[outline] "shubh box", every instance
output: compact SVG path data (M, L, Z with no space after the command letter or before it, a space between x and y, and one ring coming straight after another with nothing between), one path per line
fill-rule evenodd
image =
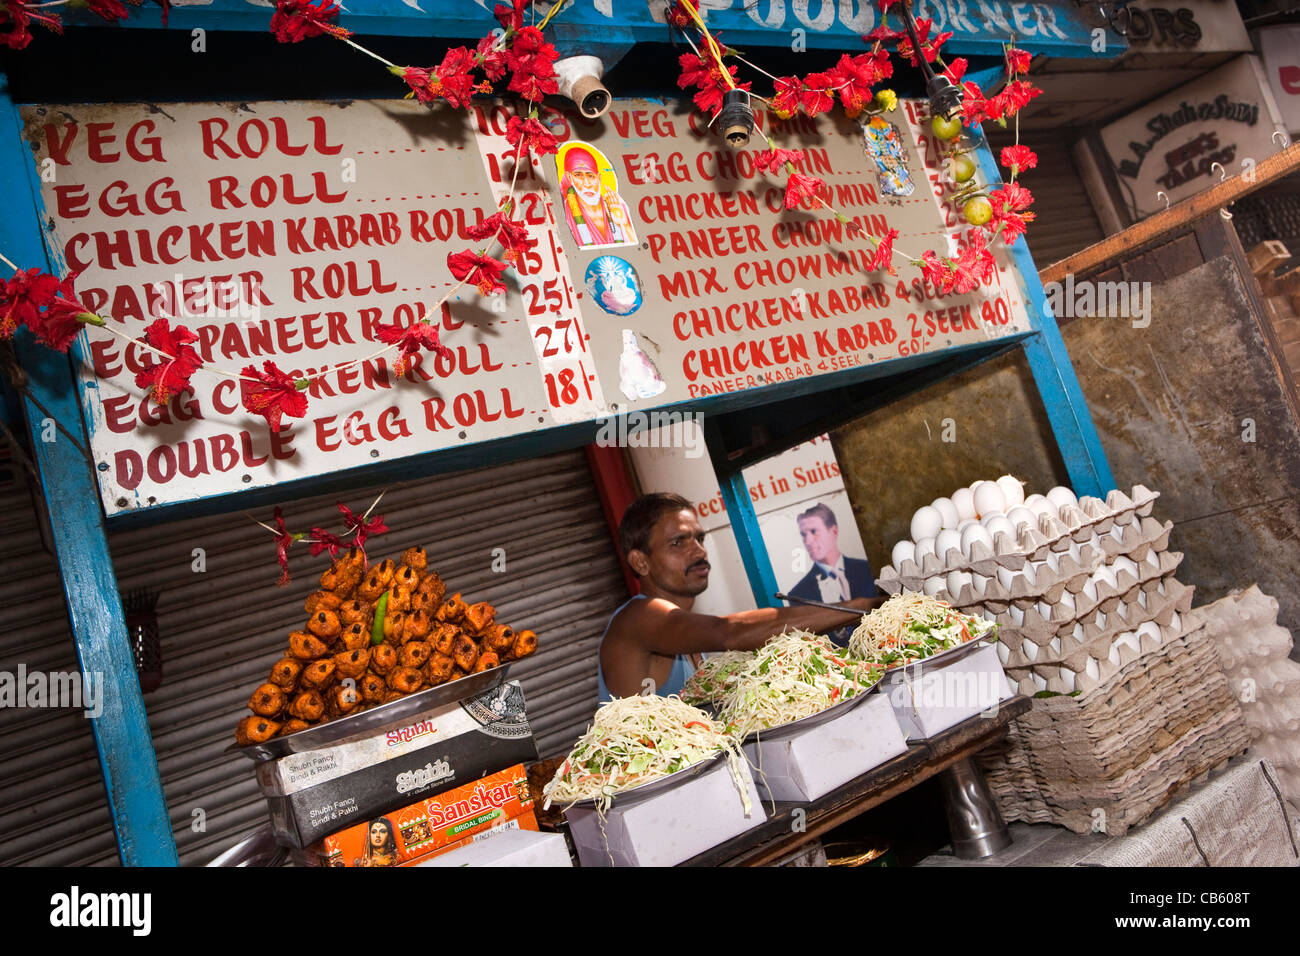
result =
M419 866L436 867L485 866L506 867L573 867L564 836L560 834L535 832L522 829L498 832L465 846L438 855L415 864Z
M995 647L984 645L965 655L941 659L933 664L923 661L912 669L887 672L880 689L887 696L907 740L929 738L969 718L993 709L1001 702L1015 696L1007 681Z
M524 710L524 697L518 682L508 682L481 695L422 714L399 725L382 728L315 750L293 754L258 765L257 778L267 800L274 833L281 842L298 849L357 821L461 785L508 766L536 759L536 748Z
M860 701L851 701L841 706L843 713L800 730L789 731L779 728L759 733L757 742L745 743L744 750L751 764L759 792L766 799L781 801L808 801L820 797L905 751L907 746L890 702L886 696L872 692Z
M727 759L715 759L710 767L691 775L691 769L681 772L688 776L679 783L651 784L614 796L614 802L602 821L594 807L579 805L565 811L581 865L592 867L625 866L673 866L763 823L766 818L756 786L742 760L741 777L750 804L747 812Z

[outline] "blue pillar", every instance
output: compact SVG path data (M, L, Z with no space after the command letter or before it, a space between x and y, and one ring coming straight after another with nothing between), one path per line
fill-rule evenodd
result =
M47 423L47 415L74 436L84 436L77 398L77 384L67 357L38 345L23 331L15 345L19 362L29 378L28 391L46 410L25 399L22 406L31 431L79 662L83 673L100 675L103 689L103 712L91 722L123 865L177 865L178 858L145 709L128 638L94 476L87 456L68 436ZM42 241L38 216L39 186L4 73L0 73L0 196L4 196L5 214L0 220L0 251L22 268L50 266Z
M759 526L757 515L742 470L731 471L715 420L709 418L705 424L706 440L715 474L718 478L724 504L757 607L769 607L782 606L774 597L779 588Z

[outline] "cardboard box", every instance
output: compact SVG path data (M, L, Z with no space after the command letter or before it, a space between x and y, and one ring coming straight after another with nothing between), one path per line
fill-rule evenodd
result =
M747 815L728 760L718 760L713 767L672 786L639 796L635 790L616 796L602 823L595 808L573 807L565 812L581 864L590 867L627 866L673 866L763 823L767 819L748 767L742 764L742 779L751 804Z
M526 830L513 830L491 834L470 844L421 861L414 865L432 867L492 866L499 867L572 867L567 842L562 834L534 832Z
M412 865L433 855L468 846L477 837L491 835L504 828L538 831L524 767L520 764L481 779L399 809L386 812L330 835L307 849L302 856L307 865L340 866L397 866ZM371 829L381 820L392 838L377 864L371 846Z
M1015 695L1008 683L995 648L986 644L963 657L944 659L928 666L924 660L910 675L900 670L887 673L879 689L887 696L906 739L910 741L932 737L962 721L993 708Z
M358 820L368 820L388 810L412 803L417 796L437 794L512 765L537 759L536 748L524 709L524 697L518 682L508 682L487 693L315 750L290 755L258 765L257 780L266 797L273 830L279 842L300 849Z
M776 735L766 740L761 732L757 743L747 743L744 748L760 794L766 799L781 801L808 801L820 797L905 751L907 746L890 702L882 693L870 692L865 700L845 709L843 714L798 732L768 731Z

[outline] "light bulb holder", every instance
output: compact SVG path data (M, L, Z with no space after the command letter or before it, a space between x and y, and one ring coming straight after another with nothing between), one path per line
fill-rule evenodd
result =
M927 83L927 95L929 99L931 114L948 120L958 113L962 105L963 95L961 89L949 80L947 76L941 74L931 75Z
M745 149L749 144L750 138L755 127L755 121L750 93L744 90L732 89L724 92L722 105L716 118L724 138L733 149Z

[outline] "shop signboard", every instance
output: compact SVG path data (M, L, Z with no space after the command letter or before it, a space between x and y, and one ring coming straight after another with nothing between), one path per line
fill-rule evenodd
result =
M1232 0L1179 0L1175 3L1158 0L1143 0L1120 7L1113 15L1112 21L1123 32L1131 50L1138 53L1211 52L1245 52L1253 49L1240 13Z
M1285 127L1291 134L1300 134L1300 24L1284 24L1266 28L1258 32L1259 47L1269 85L1276 100Z
M1140 219L1201 191L1227 177L1248 172L1257 163L1283 148L1280 136L1275 142L1272 134L1280 129L1276 106L1264 80L1259 59L1246 54L1132 112L1101 130L1102 142L1116 173L1120 192L1132 218Z
M923 105L910 101L865 127L842 117L797 121L769 130L780 146L806 150L806 171L825 180L838 213L782 209L783 180L755 168L756 149L732 151L698 115L653 100L621 100L598 122L547 110L561 153L518 165L505 136L508 108L488 102L460 114L398 101L44 105L21 108L40 182L49 247L79 277L77 288L124 335L138 336L159 317L194 330L203 364L192 387L156 407L135 379L149 359L139 347L96 327L84 332L81 396L105 513L185 502L495 439L670 406L703 410L720 394L758 403L765 388L835 374L851 378L875 363L1013 336L1031 328L1016 275L1000 243L995 280L972 294L940 296L903 262L896 276L865 270L874 237L898 229L896 248L915 257L928 248L955 251L965 235L949 203ZM492 212L514 182L520 215L538 240L500 297L453 285L446 256L483 245L465 231ZM285 418L279 433L240 407L238 376L267 362L312 381L306 418ZM450 355L416 360L398 375L375 330L423 319L436 324Z

